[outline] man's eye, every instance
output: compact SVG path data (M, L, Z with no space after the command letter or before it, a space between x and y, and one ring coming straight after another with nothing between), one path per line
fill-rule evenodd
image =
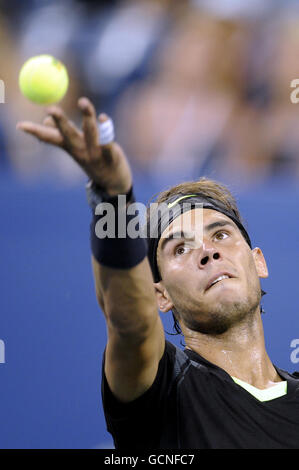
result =
M218 240L223 240L227 238L228 236L228 234L224 231L220 231L215 234L215 238Z
M185 254L188 250L187 246L183 245L181 245L175 248L175 255L181 255Z

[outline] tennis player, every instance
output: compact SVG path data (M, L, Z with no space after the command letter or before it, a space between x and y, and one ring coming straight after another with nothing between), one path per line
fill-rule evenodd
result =
M89 177L88 199L94 213L91 232L92 258L97 298L106 318L108 338L103 361L102 396L108 431L112 434L117 449L134 449L281 448L299 448L299 373L290 374L274 365L266 352L260 306L262 293L259 280L268 276L267 266L260 248L252 248L250 238L243 224L235 201L227 188L213 181L203 178L198 181L183 183L161 193L156 201L168 210L149 211L145 228L147 237L98 237L97 229L104 216L99 208L104 201L122 212L127 228L132 220L129 209L134 201L130 166L120 146L113 141L112 123L106 115L100 115L98 123L94 107L86 97L77 102L83 117L82 131L69 121L60 107L50 107L43 125L27 122L18 123L18 128L33 135L42 141L61 147L78 163ZM164 313L172 311L176 328L181 330L186 344L184 351L166 340L158 309ZM120 208L119 195L125 196L126 203ZM119 220L115 215L116 227Z

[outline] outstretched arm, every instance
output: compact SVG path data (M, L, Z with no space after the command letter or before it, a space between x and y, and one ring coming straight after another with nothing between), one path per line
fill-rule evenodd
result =
M164 331L158 311L150 266L146 257L131 269L116 269L102 265L93 256L92 261L97 297L104 313L107 325L108 338L105 357L105 372L110 388L117 398L125 402L135 399L147 390L153 382L164 350ZM62 148L76 161L90 178L110 196L127 193L132 185L132 173L127 159L121 147L115 142L100 146L98 131L98 124L95 110L91 102L86 98L80 98L78 105L82 113L82 129L77 128L67 117L59 106L53 106L49 108L47 117L42 125L26 121L18 124L17 128L30 134L42 141ZM109 118L101 113L98 121L103 122Z

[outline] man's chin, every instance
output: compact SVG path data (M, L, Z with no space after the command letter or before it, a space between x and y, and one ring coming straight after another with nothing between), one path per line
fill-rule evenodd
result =
M252 312L256 310L256 305L249 304L248 302L244 302L244 296L242 300L238 295L234 299L230 298L220 300L209 306L205 312L202 311L197 318L193 317L190 321L186 322L186 326L192 330L205 334L218 335L226 333L230 328L242 322L248 318L248 319L252 316Z
M200 321L194 320L185 324L191 330L202 334L211 335L221 335L227 332L231 326L231 321L226 318L222 318L224 317L217 315L205 321Z

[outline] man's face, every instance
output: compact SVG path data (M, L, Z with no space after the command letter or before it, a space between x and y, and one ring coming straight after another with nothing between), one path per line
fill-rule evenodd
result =
M159 242L157 254L162 281L155 283L160 310L165 312L175 307L180 315L180 321L190 329L204 333L211 333L220 334L252 312L256 311L260 301L261 293L259 277L267 277L267 267L260 248L251 250L238 228L231 219L219 212L209 209L194 209L176 218L163 233ZM182 230L185 236L180 238L170 238L174 234Z

